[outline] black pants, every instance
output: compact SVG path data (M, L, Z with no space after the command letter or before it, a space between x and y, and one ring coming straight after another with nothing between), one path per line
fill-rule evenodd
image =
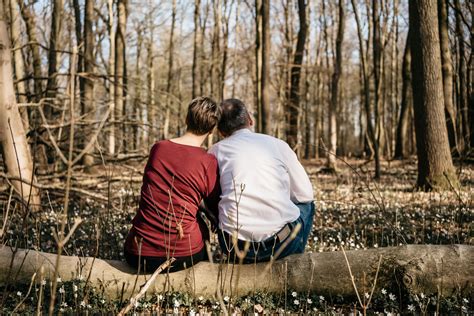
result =
M181 257L175 257L176 260L169 269L165 269L162 273L179 271L184 269L189 268L194 265L201 261L207 261L208 257L205 245L202 250L195 254L191 256ZM140 256L140 271L143 272L152 273L162 264L167 261L168 257L156 257ZM128 264L137 269L138 269L139 255L131 254L126 251L124 251L125 258Z

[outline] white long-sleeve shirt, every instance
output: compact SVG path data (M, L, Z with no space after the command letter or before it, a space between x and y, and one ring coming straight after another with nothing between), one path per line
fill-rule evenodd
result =
M313 189L308 176L296 155L285 142L271 136L255 133L247 129L241 129L219 142L209 149L209 153L213 154L217 159L220 173L220 183L222 192L219 204L219 228L230 234L237 231L239 239L244 240L261 241L271 236L280 230L284 225L297 219L301 213L295 204L313 201Z

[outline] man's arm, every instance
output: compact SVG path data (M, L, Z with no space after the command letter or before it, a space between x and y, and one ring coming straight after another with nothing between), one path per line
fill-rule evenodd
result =
M279 144L280 151L282 155L288 171L290 179L290 198L292 202L297 203L302 203L309 202L314 200L313 189L311 182L305 170L299 161L295 153L285 142L281 141Z

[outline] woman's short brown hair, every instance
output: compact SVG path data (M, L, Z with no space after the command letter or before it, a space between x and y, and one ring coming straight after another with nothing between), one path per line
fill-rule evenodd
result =
M217 124L220 118L221 110L220 108L214 100L208 97L199 97L194 99L189 103L188 108L187 116L186 117L187 131L197 135L203 135L208 133L212 131Z

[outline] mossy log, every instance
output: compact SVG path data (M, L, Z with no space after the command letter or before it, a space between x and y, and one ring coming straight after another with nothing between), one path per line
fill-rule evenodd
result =
M190 269L169 274L169 285L171 290L185 292L212 297L216 296L217 286L220 285L222 295L240 296L257 291L279 292L286 288L302 291L310 291L329 296L340 295L346 297L356 295L343 252L337 252L309 253L294 255L274 262L271 266L267 263L245 265L217 264L202 262ZM404 294L429 294L438 293L442 296L449 296L458 294L472 296L474 279L474 246L464 245L409 245L403 246L351 251L346 252L355 283L360 292L369 291L374 281L380 256L382 257L375 290L383 288ZM137 279L136 293L151 275L141 275L137 277L136 272L124 262L115 260L104 260L87 257L62 256L58 273L63 281L90 276L91 285L105 288L104 294L111 299L122 296L129 297ZM37 273L36 283L54 276L55 254L19 249L14 254L9 247L2 246L0 250L0 284L23 282L29 283L33 274ZM150 292L162 292L166 285L166 274L158 276L150 288Z

